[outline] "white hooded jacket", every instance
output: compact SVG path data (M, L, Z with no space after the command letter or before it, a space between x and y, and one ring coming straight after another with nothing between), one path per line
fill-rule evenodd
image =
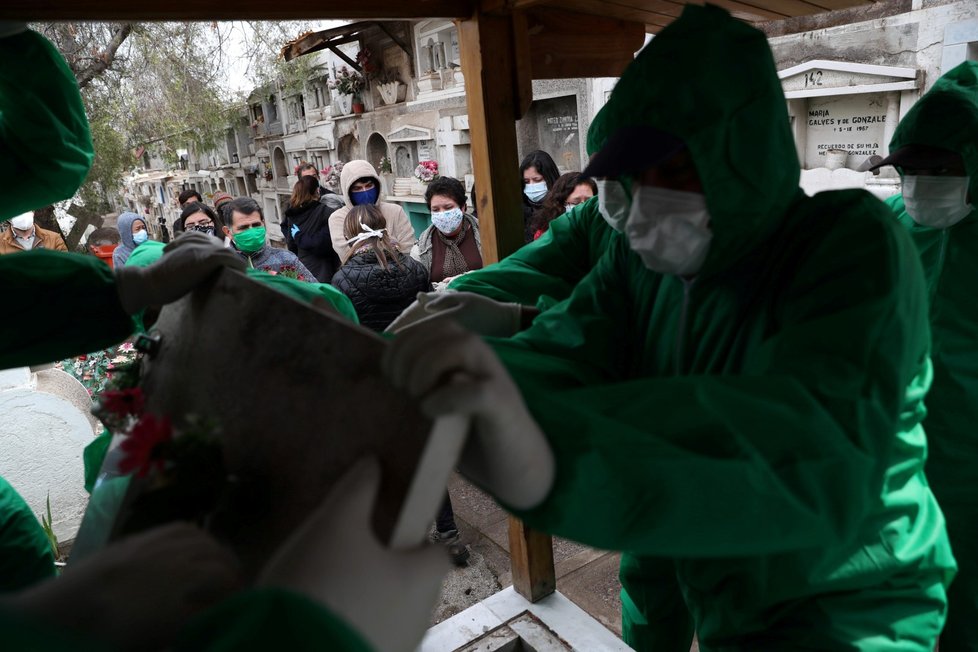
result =
M381 180L372 165L364 160L354 160L344 164L340 177L340 186L345 205L332 213L328 221L330 234L334 250L343 261L350 247L343 232L346 217L353 206L349 191L354 182L365 177L374 179L379 190L382 186ZM400 205L381 201L379 194L376 205L381 211L387 221L387 232L395 246L403 253L409 253L415 242L414 230L406 213Z

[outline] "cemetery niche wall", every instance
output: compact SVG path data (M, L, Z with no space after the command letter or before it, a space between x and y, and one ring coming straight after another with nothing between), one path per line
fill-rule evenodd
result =
M779 72L788 105L788 111L802 172L802 187L810 194L823 190L863 186L882 197L896 192L896 173L890 168L875 176L867 172L872 157L885 157L896 126L917 97L921 77L914 68L862 64L828 60L813 60Z

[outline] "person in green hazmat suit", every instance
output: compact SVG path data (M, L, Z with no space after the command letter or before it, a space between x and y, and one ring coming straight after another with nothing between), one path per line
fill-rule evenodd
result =
M947 72L921 97L898 125L890 145L891 155L875 166L895 165L903 180L902 193L887 200L915 242L926 277L932 342L933 386L926 399L927 415L924 422L929 448L926 470L928 481L946 517L948 533L960 569L948 592L948 619L940 641L941 652L978 651L978 482L978 436L973 425L978 421L978 303L973 292L978 279L978 62L968 61Z
M266 649L411 650L422 635L448 562L436 548L393 553L380 545L370 530L369 515L381 482L377 462L366 459L349 471L265 568L256 589L241 592L183 626L189 616L234 588L228 553L196 528L175 524L126 539L77 564L70 565L62 578L50 579L52 557L37 554L48 545L36 521L27 528L29 511L9 483L0 482L0 568L26 567L13 591L0 596L0 635L8 649L56 650L141 649ZM177 299L223 266L242 268L239 259L202 234L187 234L166 248L166 254L155 264L113 271L94 257L40 250L0 258L0 280L7 291L46 300L11 304L3 322L0 369L60 359L118 343L134 330L133 313ZM5 148L1 220L71 196L86 176L93 159L91 136L74 77L55 47L22 24L0 23L0 54L6 63L0 70L0 147Z
M805 196L798 187L800 171L780 83L765 35L716 7L689 5L630 64L609 99L611 135L584 174L628 180L634 190L624 233L566 301L538 316L526 332L490 344L447 319L429 320L400 332L383 363L393 382L420 400L428 414L470 414L474 427L459 467L531 526L605 549L621 550L625 641L639 650L651 650L646 620L659 609L641 562L671 559L702 650L932 650L945 619L946 589L956 571L941 512L922 475L927 442L920 424L930 373L925 281L911 241L882 203L860 189ZM522 457L515 447L544 433L549 447L535 458ZM436 360L426 353L436 345L443 354Z
M449 286L449 292L424 294L387 329L394 332L435 316L450 316L470 330L489 336L508 337L528 326L537 315L569 297L572 290L592 269L608 248L612 238L623 230L630 203L630 187L616 179L597 179L600 194L553 221L544 235L497 263L457 277ZM644 613L642 619L627 619L627 634L632 641L641 638L647 648L659 650L688 650L694 633L692 619L680 593L672 559L626 557L622 572L632 577L642 574ZM609 112L603 108L594 118L588 131L587 150L593 156L607 138Z

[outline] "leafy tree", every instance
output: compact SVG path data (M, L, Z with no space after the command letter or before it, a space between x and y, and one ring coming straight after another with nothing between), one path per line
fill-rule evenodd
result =
M128 23L55 23L31 25L59 48L79 83L91 126L95 153L94 165L79 194L87 210L82 212L98 215L111 210L111 202L127 172L138 163L133 152L141 145L157 142L175 163L177 148L190 145L202 151L213 147L223 135L231 114L243 99L233 94L227 77L230 68L244 62L244 75L257 86L279 77L295 84L298 77L307 73L307 63L292 65L277 61L280 46L305 28L304 24L280 22L244 22ZM41 226L57 228L57 222Z

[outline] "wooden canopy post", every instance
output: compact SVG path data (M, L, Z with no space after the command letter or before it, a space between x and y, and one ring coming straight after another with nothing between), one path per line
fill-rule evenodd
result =
M471 148L483 258L486 263L496 262L524 244L520 177L515 123L522 115L520 84L518 74L513 18L476 13L472 18L458 21L462 69L465 79ZM524 85L529 84L529 70L524 68L525 78Z
M515 123L528 108L532 93L527 45L526 22L520 11L508 16L491 16L478 13L470 19L458 21L463 74L465 78L477 207L481 233L483 259L487 263L495 262L522 246L524 235L520 176ZM509 538L514 589L532 603L554 592L556 585L551 536L532 530L516 518L509 517Z

